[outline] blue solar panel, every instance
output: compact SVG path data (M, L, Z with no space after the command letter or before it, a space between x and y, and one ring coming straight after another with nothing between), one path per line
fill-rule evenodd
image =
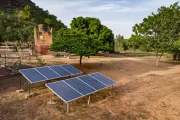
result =
M95 73L91 74L83 76L73 78L62 81L51 83L47 83L46 86L50 89L62 99L66 102L70 102L76 99L92 93L107 87L111 85L114 85L116 82L113 81L99 73ZM92 75L93 77L90 76Z
M45 81L52 79L56 79L57 78L69 76L73 75L74 74L70 72L62 67L63 66L57 65L59 66L52 66L40 67L36 68L24 69L19 70L20 73L27 79L32 83L38 82ZM77 74L81 73L81 71L80 73L78 69L78 73L75 74ZM64 65L67 66L69 65ZM71 66L70 64L69 66ZM72 67L73 69L73 66Z
M49 67L63 77L72 75L72 74L60 66L51 66Z
M69 86L63 81L58 81L60 82L49 83L45 85L54 91L54 92L66 102L68 102L77 98L81 97L82 95Z
M84 76L80 76L79 78L83 81L91 86L97 90L101 89L106 87L107 86L103 84L95 79L88 75Z
M89 94L97 90L94 89L90 86L85 83L84 83L80 80L77 78L71 78L73 79L66 80L64 81L74 88L84 95Z
M94 73L89 75L95 78L105 84L109 86L113 85L117 82L115 82L112 80L99 73Z
M32 83L39 81L44 81L48 79L46 78L35 69L33 68L29 69L23 69L19 70L20 73Z
M62 65L63 68L67 70L73 74L80 74L82 72L80 71L71 65Z
M58 74L53 71L48 67L40 67L38 68L34 68L36 69L41 73L47 78L50 79L54 79L60 77Z

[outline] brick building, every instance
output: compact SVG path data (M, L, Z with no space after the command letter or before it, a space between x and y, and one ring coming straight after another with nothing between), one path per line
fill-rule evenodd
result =
M40 24L37 29L35 26L34 30L34 34L35 48L35 52L41 54L45 55L49 53L48 47L49 49L49 47L52 43L52 28L48 29L48 26L43 24Z

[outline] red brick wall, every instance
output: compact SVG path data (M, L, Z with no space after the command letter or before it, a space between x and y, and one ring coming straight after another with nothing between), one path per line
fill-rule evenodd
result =
M50 32L38 32L38 29L35 28L34 30L34 34L35 46L35 50L37 53L46 54L49 52L47 51L49 46L52 44L52 28ZM43 36L43 39L40 39L40 36Z

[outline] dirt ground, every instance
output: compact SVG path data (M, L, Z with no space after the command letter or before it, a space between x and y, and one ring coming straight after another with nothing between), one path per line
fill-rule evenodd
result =
M0 120L140 120L144 119L153 120L180 120L180 65L176 64L160 63L159 67L155 67L155 61L150 61L117 55L110 55L105 57L103 56L97 56L89 58L83 58L83 65L79 67L79 61L77 57L63 58L56 58L49 56L43 57L48 65L69 63L72 64L83 72L84 74L96 72L99 72L116 81L117 83L114 87L113 92L111 88L102 90L97 93L91 95L91 102L89 106L87 104L88 96L77 100L71 103L70 104L70 113L66 114L66 104L55 95L53 95L53 100L57 103L53 105L48 105L47 103L50 99L51 92L44 85L44 83L33 85L31 91L35 95L30 98L26 98L27 91L20 93L16 92L19 88L19 81L20 75L17 75L10 78L6 79L0 81ZM34 64L35 61L31 60L25 60L22 62L30 64ZM24 83L22 88L26 88L26 81L27 80L23 79Z

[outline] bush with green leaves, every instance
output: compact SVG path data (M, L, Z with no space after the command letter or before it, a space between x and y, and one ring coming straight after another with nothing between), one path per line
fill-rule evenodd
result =
M36 57L37 62L37 66L41 66L45 65L45 60L40 57Z

